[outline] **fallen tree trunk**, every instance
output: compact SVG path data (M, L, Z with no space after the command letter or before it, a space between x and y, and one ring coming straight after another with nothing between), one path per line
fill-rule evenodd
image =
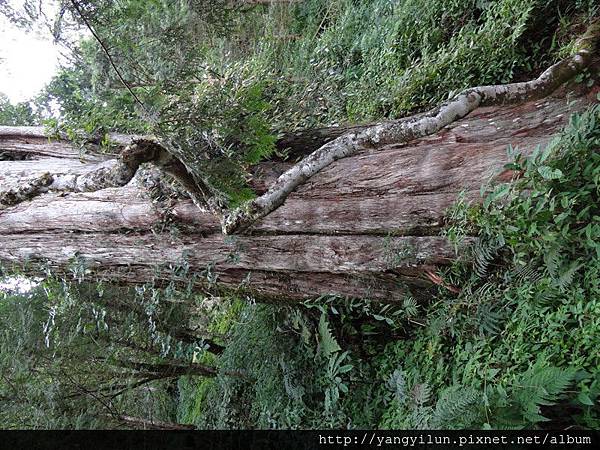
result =
M570 115L596 100L597 88L585 92L581 86L561 89L545 99L509 106L480 108L435 134L402 145L388 144L341 159L324 168L289 195L283 205L256 223L248 235L223 236L219 220L184 199L168 204L152 201L138 173L128 185L91 192L48 192L6 203L0 211L0 262L25 266L31 272L46 266L69 274L78 264L91 276L122 283L142 283L152 280L191 280L191 273L199 286L229 289L243 288L259 298L299 300L327 294L391 301L402 299L408 289L415 293L430 285L426 273L455 259L454 248L439 235L446 211L462 190L470 200L478 200L480 186L488 180L507 181L512 175L501 171L508 159L507 145L518 146L525 153L547 143L564 125ZM67 141L47 140L37 128L0 128L0 191L50 172L56 178L85 174L110 161L110 155L83 155ZM266 162L255 168L254 187L262 193L292 164L284 162Z

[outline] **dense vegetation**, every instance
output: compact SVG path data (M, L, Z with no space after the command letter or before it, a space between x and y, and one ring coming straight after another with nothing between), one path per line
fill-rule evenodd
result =
M510 168L522 174L514 183L482 187L483 204L472 206L459 197L450 214L445 236L457 244L466 234L479 236L471 258L462 259L439 275L446 281L422 298L407 297L401 305L380 305L365 299L319 298L294 307L259 304L242 294L193 292L188 284L151 285L130 292L87 282L85 268L74 265L71 279L46 278L30 294L0 293L1 350L0 419L5 427L55 427L146 426L134 418L195 425L202 428L486 428L562 426L600 427L600 359L600 234L598 198L600 190L600 108L594 107L576 117L554 142L525 159L516 148ZM277 136L284 131L399 117L431 107L464 87L527 79L570 52L575 38L599 12L595 1L483 0L339 0L257 5L193 1L81 2L55 26L57 35L84 19L109 47L110 59L94 39L83 39L74 45L75 63L63 69L30 108L2 103L1 121L17 124L43 119L49 127L101 136L108 131L153 133L177 144L178 155L211 181L234 204L254 194L245 186L247 167L274 155ZM188 274L185 266L172 269L179 276L212 278L210 267L202 274ZM597 77L585 72L578 81L593 85ZM53 117L52 102L58 102L61 115Z

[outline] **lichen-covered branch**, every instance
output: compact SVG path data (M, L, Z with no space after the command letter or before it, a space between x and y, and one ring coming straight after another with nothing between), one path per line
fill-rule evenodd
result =
M64 173L60 174L47 172L39 176L24 178L11 186L0 190L0 210L32 199L46 192L93 192L108 188L122 187L128 184L136 174L141 164L146 163L152 163L177 180L188 193L196 205L201 209L222 217L223 211L208 186L197 180L191 175L183 163L167 150L166 146L154 138L122 135L112 135L111 142L126 146L117 158L101 162L91 170L80 173ZM36 138L45 137L45 130L41 127L0 127L0 136L16 136L26 138ZM112 140L113 136L117 141Z
M450 124L462 118L480 106L488 106L525 101L544 97L572 78L590 64L596 49L600 31L600 21L596 21L579 40L577 53L550 67L537 78L528 82L476 87L465 90L446 103L426 113L396 121L378 124L368 128L345 134L327 143L280 176L266 193L227 215L222 222L223 234L233 234L242 232L254 223L279 207L293 191L311 177L335 161L352 155L361 150L379 147L392 143L406 143L418 138L433 134Z
M163 149L150 140L139 140L134 143L126 147L118 158L102 163L94 170L83 174L75 175L70 174L54 176L52 184L49 187L50 190L58 191L77 192L91 192L112 187L121 187L130 182L137 172L139 166L143 163L153 161L157 161L167 157Z
M18 181L16 185L0 191L0 208L6 208L31 199L48 191L63 192L92 192L107 188L125 186L135 175L139 167L143 163L153 161L167 163L171 158L169 154L152 140L139 139L126 147L118 158L99 163L94 169L83 173L77 173L55 174L47 172L39 176ZM33 127L22 130L21 136L34 136L39 130ZM6 128L1 131L6 135L16 130Z
M0 191L0 211L9 207L31 199L42 193L47 191L48 186L52 183L53 179L50 173L47 172L39 176L25 178L20 180L12 186Z

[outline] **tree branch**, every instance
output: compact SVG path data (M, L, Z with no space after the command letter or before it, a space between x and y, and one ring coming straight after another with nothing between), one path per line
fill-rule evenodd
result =
M370 148L380 148L388 143L401 144L436 133L448 125L464 117L479 107L521 102L545 97L587 67L591 62L600 34L600 21L595 21L578 41L578 51L574 55L559 62L549 68L534 80L503 85L480 86L465 90L448 102L423 114L377 125L345 134L327 143L280 176L266 193L242 206L225 217L222 222L223 234L234 234L242 232L283 204L288 195L302 184L336 160L354 155L359 151Z
M79 5L75 0L71 0L71 3L78 14L95 39L98 43L105 54L110 64L115 71L119 79L123 85L129 92L146 113L149 113L145 106L139 98L134 92L124 78L114 61L107 48L87 19L84 14Z
M188 193L195 204L202 210L209 211L220 218L225 214L224 206L219 201L209 186L193 177L184 164L168 150L166 145L151 137L125 136L127 135L112 135L118 144L128 144L120 154L118 158L102 162L92 169L84 173L75 174L71 173L61 174L45 173L39 176L22 180L7 189L0 190L0 211L6 208L31 199L48 191L61 192L92 192L108 188L122 187L128 184L136 174L141 164L150 162L177 180ZM0 136L11 136L44 137L44 131L39 127L23 127L23 133L19 133L20 127L0 127Z
M31 199L48 190L48 186L53 182L53 176L47 172L42 175L19 180L15 185L0 191L0 211L14 205Z

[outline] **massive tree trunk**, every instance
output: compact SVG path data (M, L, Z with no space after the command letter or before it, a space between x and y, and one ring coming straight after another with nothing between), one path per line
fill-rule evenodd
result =
M178 200L168 204L151 199L139 173L124 187L107 188L93 192L45 192L44 175L48 173L58 176L83 174L110 162L111 155L83 154L65 140L48 140L35 128L0 128L0 191L4 192L0 207L0 260L5 265L19 264L32 273L47 267L70 274L75 264L83 264L88 276L123 283L142 283L152 280L191 280L208 289L243 289L259 298L298 300L329 294L389 301L401 300L408 290L421 292L431 284L427 275L456 258L455 249L439 234L445 211L463 190L469 200L479 201L481 185L489 180L508 181L513 174L503 171L509 143L526 153L547 142L564 126L570 115L596 100L597 88L585 92L581 85L562 88L544 99L510 106L481 107L433 135L399 145L391 144L364 150L330 164L290 194L283 205L256 223L248 234L223 236L219 221L209 213L200 211L191 200ZM255 169L253 184L260 194L293 164L274 161L262 163Z

